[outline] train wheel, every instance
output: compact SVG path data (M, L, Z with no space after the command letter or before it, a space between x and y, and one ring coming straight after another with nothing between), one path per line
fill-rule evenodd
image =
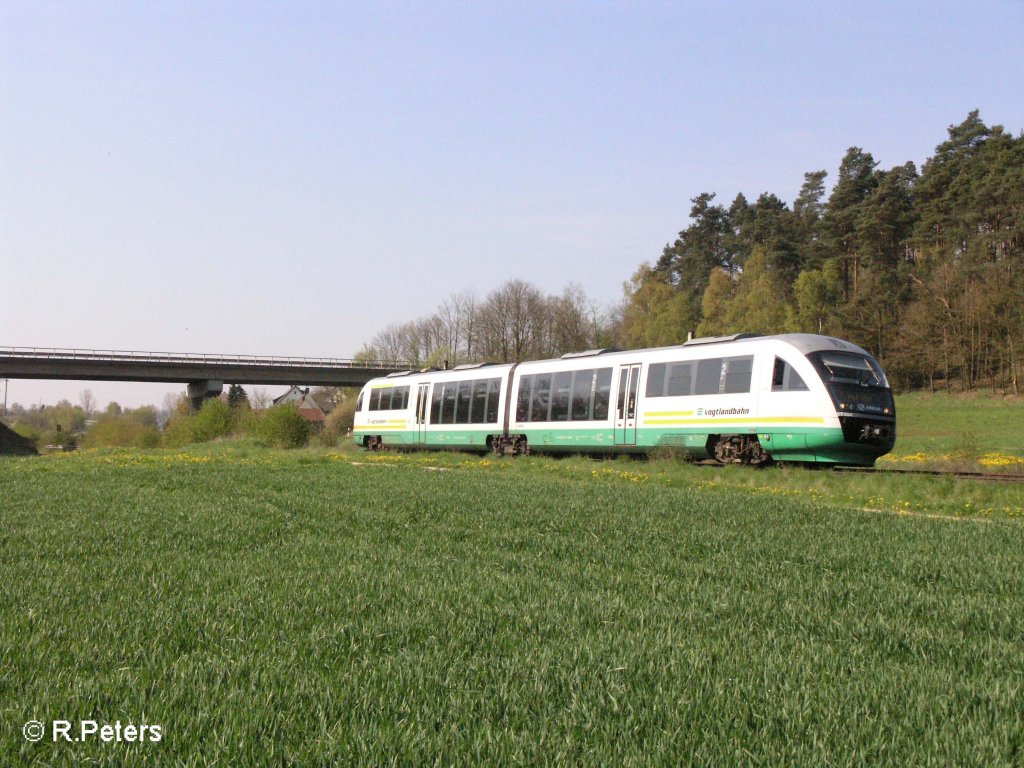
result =
M365 439L364 446L369 451L379 451L383 450L383 442L381 436L370 436Z
M719 463L726 464L746 464L759 467L771 464L771 456L764 451L756 435L729 435L718 437L715 441L711 452Z
M490 446L492 451L499 456L514 456L527 455L530 451L527 439L524 435L495 435L490 440Z

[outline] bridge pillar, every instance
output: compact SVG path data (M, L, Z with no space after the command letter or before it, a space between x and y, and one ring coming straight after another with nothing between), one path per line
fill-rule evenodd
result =
M196 411L200 410L205 400L211 398L218 397L223 391L224 382L220 380L201 380L189 382L187 386L187 393L191 402L192 410Z

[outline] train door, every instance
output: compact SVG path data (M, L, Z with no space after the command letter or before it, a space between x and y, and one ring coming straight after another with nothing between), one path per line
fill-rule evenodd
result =
M415 414L416 432L416 443L423 444L426 442L426 427L427 415L429 411L429 393L430 385L427 383L421 383L418 387L417 401Z
M620 366L615 425L614 441L615 445L636 445L637 439L637 407L638 389L641 366L639 363Z

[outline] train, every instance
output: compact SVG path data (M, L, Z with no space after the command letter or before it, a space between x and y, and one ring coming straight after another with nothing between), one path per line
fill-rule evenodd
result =
M869 467L892 449L896 438L896 412L891 388L882 367L867 351L849 341L816 334L738 335L694 338L680 345L636 350L600 349L564 354L560 358L518 363L475 363L440 369L400 371L369 381L358 394L353 430L354 442L372 451L389 448L488 452L515 456L532 452L612 455L657 453L668 448L693 459L758 466L780 463Z

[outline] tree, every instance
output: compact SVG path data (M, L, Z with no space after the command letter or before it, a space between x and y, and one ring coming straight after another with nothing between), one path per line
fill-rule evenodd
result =
M86 415L86 418L92 418L96 408L96 401L92 392L90 389L84 389L79 394L79 398L80 404Z
M699 314L692 309L689 295L666 283L661 275L644 264L634 275L631 281L625 285L626 302L623 312L621 334L621 342L623 347L644 347L670 345L684 342L689 332L697 327Z
M254 386L252 390L250 401L251 406L254 410L261 411L268 407L272 399L267 391L266 387L260 386Z
M697 330L698 336L712 336L725 335L729 333L728 321L729 306L736 289L735 279L723 269L717 268L711 274L707 288L702 299L702 318Z
M234 410L240 408L247 409L250 407L248 395L243 387L238 384L231 384L228 392L227 399L228 407Z
M782 275L768 263L768 258L763 248L759 246L754 248L737 280L733 295L724 304L725 311L723 332L727 334L746 332L760 334L776 334L786 330L788 305L783 298L785 291Z
M860 255L857 225L860 215L861 205L877 184L875 173L876 163L871 155L858 147L850 147L840 165L837 183L827 203L821 222L822 229L829 258L840 259L841 288L844 300L848 300L858 289Z
M831 333L831 319L836 310L839 297L838 290L840 282L838 274L839 264L834 260L827 263L820 269L810 269L802 271L793 285L794 303L791 308L790 325L796 331L808 333Z

